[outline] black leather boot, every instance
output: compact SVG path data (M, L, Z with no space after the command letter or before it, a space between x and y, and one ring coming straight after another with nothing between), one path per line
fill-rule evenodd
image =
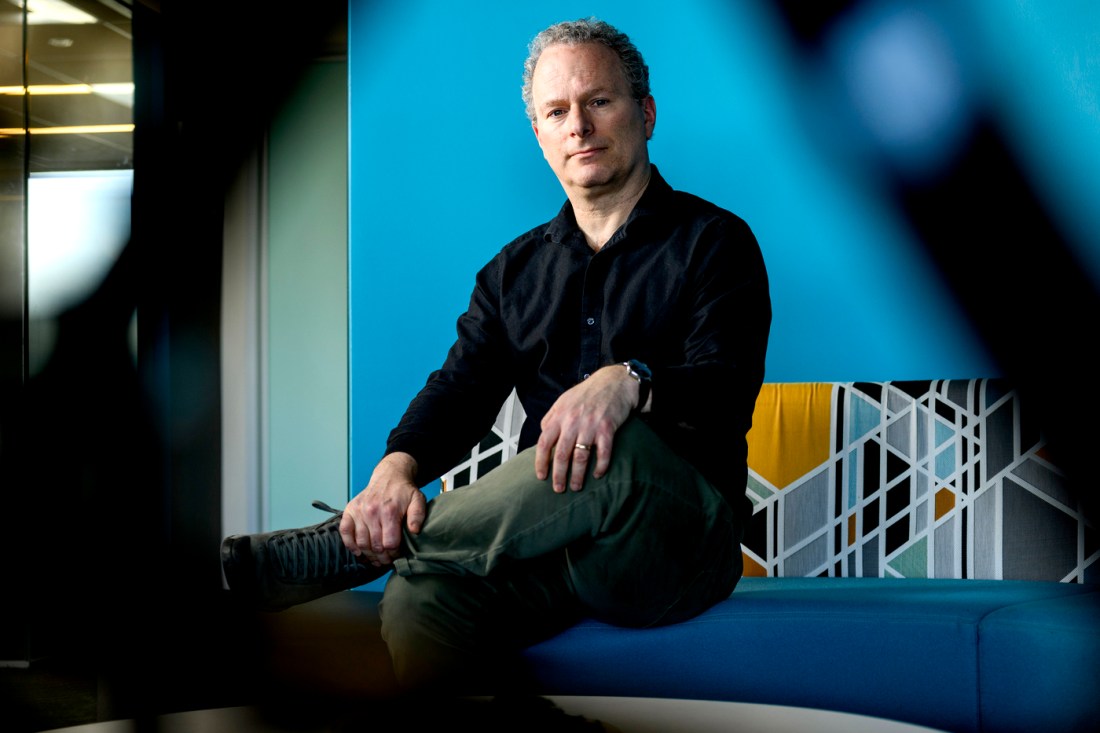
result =
M336 514L331 518L314 526L258 534L229 536L222 541L221 549L223 570L231 592L243 602L259 610L278 611L340 591L356 587L380 577L389 570L389 566L377 567L365 560L361 561L345 547L339 533L339 525L342 513L316 500L313 506Z

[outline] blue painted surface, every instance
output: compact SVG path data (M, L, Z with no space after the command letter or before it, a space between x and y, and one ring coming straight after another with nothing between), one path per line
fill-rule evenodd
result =
M541 156L520 101L521 70L529 37L552 22L595 14L622 28L638 44L651 68L658 118L650 155L673 186L701 195L741 215L755 229L770 270L775 313L766 377L769 381L924 379L999 374L882 187L878 172L868 161L868 125L850 124L853 107L831 81L829 61L859 55L802 58L770 3L688 0L670 13L668 3L618 0L545 4L487 3L476 6L433 0L394 3L351 0L349 21L350 492L365 486L388 432L454 338L454 320L465 307L475 271L513 237L554 215L565 197ZM1048 12L1040 2L999 3L971 0L947 18L924 18L928 22L957 23L945 36L920 34L927 22L889 25L898 38L917 37L929 49L964 40L965 53L939 59L938 69L957 72L960 94L1003 95L1003 110L1026 141L1061 135L1048 156L1027 147L1037 180L1049 182L1068 169L1076 201L1097 182L1097 53L1074 13ZM1008 93L1014 74L1025 75L1043 89L1042 118ZM1077 206L1068 230L1096 231L1096 213ZM904 3L864 3L882 17L906 19ZM1095 4L1073 4L1086 17L1096 17ZM995 29L1004 25L1007 44L997 47Z

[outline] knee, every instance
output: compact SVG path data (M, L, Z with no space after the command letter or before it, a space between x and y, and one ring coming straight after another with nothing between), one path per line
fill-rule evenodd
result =
M625 477L643 476L677 478L682 475L684 469L693 470L645 421L638 417L632 417L620 427L615 436L610 473L620 473Z
M513 691L525 689L527 682L523 668L516 666L515 651L498 640L502 625L498 615L493 613L495 594L490 584L471 576L431 575L402 576L394 574L387 584L381 604L382 635L389 649L395 677L402 688L412 692L439 690L441 685L458 694L483 694L487 690Z
M383 639L391 646L404 646L406 639L438 638L441 642L451 635L446 632L447 624L440 609L449 606L446 578L430 575L404 577L394 573L387 583L380 606Z
M476 612L453 586L448 577L430 575L405 577L393 574L387 584L380 607L382 636L389 650L395 676L399 684L407 690L430 689L438 683L450 678L467 663L473 651L469 648L471 612Z

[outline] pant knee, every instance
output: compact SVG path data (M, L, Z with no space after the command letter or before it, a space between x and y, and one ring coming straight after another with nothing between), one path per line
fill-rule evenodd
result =
M392 646L405 644L405 639L435 639L438 643L452 645L461 644L464 634L462 615L453 612L464 604L461 594L457 596L448 586L452 585L452 578L443 575L401 576L394 573L387 583L380 606L383 639Z
M444 684L449 691L465 684L473 694L484 694L485 690L508 691L525 690L530 681L519 651L530 645L554 635L579 619L581 613L568 579L564 553L525 564L521 571L488 578L434 574L403 576L393 575L387 585L380 608L383 638L388 645L397 681L405 688L431 690L438 684Z
M469 672L472 661L482 656L476 633L479 605L476 589L461 589L461 578L445 575L401 576L393 574L387 584L380 607L382 636L388 647L396 679L403 688L411 690L429 690L442 683L452 690L456 681Z

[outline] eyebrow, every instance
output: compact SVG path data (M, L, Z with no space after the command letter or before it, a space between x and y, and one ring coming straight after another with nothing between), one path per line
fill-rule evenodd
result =
M614 93L614 89L602 86L589 90L584 95L590 98L597 96L606 96ZM542 109L547 109L560 106L568 102L564 99L552 99L544 102L539 108Z

